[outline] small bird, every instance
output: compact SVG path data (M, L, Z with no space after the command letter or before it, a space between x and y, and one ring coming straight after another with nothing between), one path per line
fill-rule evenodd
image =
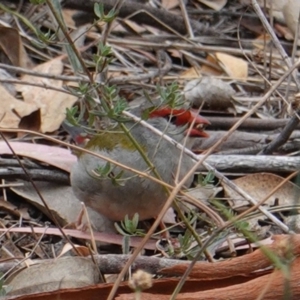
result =
M149 219L157 216L167 199L167 192L163 186L145 177L138 175L131 171L125 170L104 160L83 152L78 157L77 163L73 166L71 173L71 185L77 198L96 211L113 221L122 221L127 214L130 219L138 212L139 220ZM173 186L176 173L179 166L179 181L184 177L193 165L192 159L184 154L179 165L181 151L173 145L141 124L133 121L123 123L126 127L153 165L163 181ZM105 131L91 138L85 148L105 156L127 166L155 177L154 173L126 133L118 127L111 131ZM204 132L204 127L210 123L204 118L193 112L183 109L172 109L168 107L161 107L150 112L147 122L179 142L183 141L188 131L190 136L205 137L209 136ZM191 176L185 185L190 186L193 179ZM186 128L193 123L192 129Z

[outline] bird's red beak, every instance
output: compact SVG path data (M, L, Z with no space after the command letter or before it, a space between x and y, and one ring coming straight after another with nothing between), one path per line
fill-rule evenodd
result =
M189 136L194 137L209 137L209 136L204 130L207 125L210 125L210 122L206 119L198 114L197 112L193 110L177 109L172 109L168 107L164 107L156 109L151 112L150 113L150 118L159 117L165 117L174 118L174 124L178 126L180 126L189 125L189 126L193 125L192 129L187 129L186 132Z

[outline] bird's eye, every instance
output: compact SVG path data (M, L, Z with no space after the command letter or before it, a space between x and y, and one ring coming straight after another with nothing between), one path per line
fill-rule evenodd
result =
M168 115L170 116L167 116L167 119L170 123L175 124L176 124L177 120L177 116L172 115Z
M109 176L107 177L111 179L115 178L115 175L113 171L112 171L106 176Z

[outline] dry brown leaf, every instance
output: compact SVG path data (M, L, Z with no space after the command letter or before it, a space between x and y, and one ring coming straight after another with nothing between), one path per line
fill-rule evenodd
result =
M10 289L8 293L9 296L16 295L36 294L37 293L53 291L68 288L75 288L87 286L99 283L99 272L97 267L90 259L82 257L64 257L59 259L51 260L36 264L29 267L20 272L8 282Z
M0 26L0 48L7 56L10 60L13 65L15 66L19 66L24 68L29 66L29 61L30 61L28 57L20 36L19 31L13 28L3 27Z
M171 56L177 58L182 59L183 56L181 52L176 49L168 49L170 50L166 50L169 52Z
M130 29L136 33L141 33L145 31L145 28L142 26L138 24L137 23L130 20L123 20L124 24L130 28ZM127 31L125 27L125 32L128 32L128 29Z
M206 75L216 75L214 76L222 75L223 72L221 68L219 67L218 62L215 56L209 54L206 59L209 64L211 64L215 65L215 68L205 64L201 67L201 74Z
M31 218L26 209L20 209L8 201L4 201L3 199L0 199L0 210L3 211L1 212L6 211L11 214L20 217L20 215L23 219L27 220L31 220Z
M73 18L73 15L77 13L77 11L76 10L68 9L64 8L61 12L63 16L63 19L65 23L68 28L73 28L73 29L77 28L75 26L75 22Z
M229 76L234 79L244 80L247 79L248 73L248 63L243 59L227 54L219 52L215 54L220 64L220 65Z
M81 204L74 195L70 186L63 186L55 183L37 182L37 186L43 197L47 203L51 211L54 215L57 221L63 226L70 223L75 222L81 210ZM34 189L30 183L24 182L24 186L17 188L10 188L14 192L36 207L50 218L52 217L44 206L39 196Z
M71 108L76 101L76 97L68 94L49 89L25 85L17 87L22 94L25 102L35 105L41 109L41 126L40 131L44 133L47 132L52 132L58 129L65 118L66 108ZM63 68L63 62L59 59L53 59L34 68L32 71L40 72L53 75L61 75ZM57 88L62 88L63 82L59 80L55 80L47 78L41 78L34 76L24 75L22 79L26 81L50 85Z
M168 10L172 9L178 6L179 5L179 1L181 0L162 0L162 4L161 2L162 7L163 7Z
M28 157L46 163L50 165L58 168L67 172L70 172L73 164L77 161L76 156L71 153L70 150L59 147L27 143L10 141L10 145L13 149L17 155ZM0 141L0 155L6 154L7 155L12 154L10 149L4 141Z
M0 254L3 261L12 259L12 257L19 258L23 258L24 256L24 251L23 253L19 247L18 248L16 241L11 238L3 238L1 242ZM1 223L3 226L3 221Z
M211 8L217 11L219 11L227 4L227 0L198 0L198 2L202 3Z
M265 49L266 46L270 46L271 40L272 42L272 37L271 39L270 35L266 34L262 34L252 41L253 46L256 48L261 50Z
M71 187L48 182L37 182L35 183L51 211L62 226L76 222L80 212L82 210L82 206L79 200L74 195ZM44 206L42 201L36 191L29 182L24 182L24 185L20 187L11 188L15 193L24 198L50 218L52 217ZM115 232L114 223L91 209L87 208L90 219L94 230L102 232Z
M31 114L39 110L37 106L33 103L24 103L23 101L15 99L4 87L5 86L0 85L0 92L1 96L0 101L0 127L5 128L18 128L22 118Z
M218 193L223 190L221 189L223 188L214 186L212 185L208 184L204 186L198 186L194 188L188 190L187 193L188 195L193 197L199 201L200 202L202 202L207 203L209 199L213 198Z
M191 67L193 68L190 68L181 73L179 76L180 79L186 79L186 78L190 79L199 78L200 74L199 70L195 69L197 68Z
M137 23L132 21L128 19L123 19L125 20L115 20L112 27L112 32L123 32L128 33L128 31L132 31L136 33L136 34L140 34L144 32L145 32L145 28L141 25L137 24ZM89 34L90 36L90 33Z
M59 258L66 254L70 251L74 251L74 246L81 255L80 256L86 257L90 255L91 253L90 249L88 247L76 244L74 244L66 243L63 247L60 253L57 257L58 258Z
M299 19L300 5L300 1L291 0L287 0L285 5L283 8L283 12L286 23L289 29L295 34L297 30L297 27L299 27Z
M294 35L289 28L278 23L277 23L275 24L274 25L274 29L275 29L278 36L283 37L287 40L289 41L293 41L294 39Z
M269 173L255 173L257 174L252 174L241 177L233 181L234 183L252 197L258 202L264 198L279 184L285 179L275 174ZM293 205L299 202L300 188L291 182L287 182L268 199L263 205L273 206L277 198L278 201L278 205ZM229 204L235 209L243 206L248 205L248 201L240 198L242 197L226 185L223 185L226 197L230 198Z
M174 224L178 223L176 221L176 216L174 212L174 209L171 207L170 207L165 214L162 221L165 223L170 224Z
M146 30L150 32L152 34L157 36L160 35L161 31L155 27L146 25L144 25L145 29Z

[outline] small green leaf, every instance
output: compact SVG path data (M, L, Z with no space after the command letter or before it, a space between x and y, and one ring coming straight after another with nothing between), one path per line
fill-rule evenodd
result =
M94 12L97 17L101 20L103 19L104 13L104 5L101 3L95 3L94 6Z
M114 223L114 225L116 229L121 235L126 236L131 236L126 232L124 231L122 227L120 227L118 223Z
M88 117L88 126L90 129L93 125L95 121L95 115L92 113L90 113Z
M143 236L144 234L144 230L140 229L138 229L138 225L139 217L137 213L136 213L131 221L131 219L129 219L128 215L125 216L123 221L121 221L121 227L117 224L115 222L115 226L118 232L125 236L133 236L131 235L138 236Z
M71 124L69 125L75 126L79 126L78 117L77 119L76 115L78 111L78 107L76 106L70 108L66 108L66 120Z
M138 213L135 213L133 219L132 218L132 223L135 229L136 228L137 228L139 220L139 216Z
M107 177L111 172L111 166L110 162L108 162L102 167L99 166L94 170L97 175L99 175L99 177L104 178L102 177Z
M117 14L117 12L113 9L110 10L106 16L104 10L104 5L101 3L95 3L94 6L94 12L96 15L100 20L105 22L108 23L112 21L116 18Z

